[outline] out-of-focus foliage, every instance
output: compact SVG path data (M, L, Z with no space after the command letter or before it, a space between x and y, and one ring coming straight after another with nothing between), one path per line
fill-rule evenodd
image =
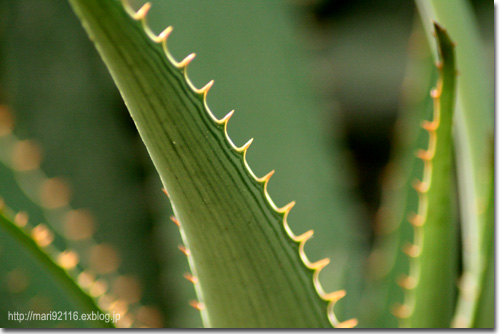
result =
M326 290L347 289L347 296L335 307L339 318L359 317L361 327L396 327L398 319L392 314L394 302L402 302L403 291L396 282L401 272L408 273L408 260L399 250L412 236L410 225L405 221L408 212L417 210L418 198L408 190L414 177L420 177L422 172L412 158L414 147L425 147L425 134L417 130L419 119L430 119L432 105L428 91L435 83L422 37L414 37L417 11L413 3L387 0L248 1L156 0L147 19L158 34L168 23L175 27L168 44L177 60L194 51L198 55L188 71L196 87L215 79L207 104L219 119L232 109L237 110L227 131L238 146L253 136L255 141L247 156L254 173L260 176L276 169L268 190L279 207L295 199L297 203L289 218L291 229L299 233L312 228L317 232L305 250L313 261L329 256L336 265L326 267L320 277ZM196 297L191 285L183 276L190 268L177 247L181 242L177 227L168 219L172 212L147 153L106 70L65 1L0 0L0 196L11 210L26 212L32 225L47 224L54 234L53 246L61 250L75 250L79 255L78 272L90 273L93 279L86 289L92 296L92 285L99 308L122 311L127 315L118 326L201 327L199 312L188 305ZM24 269L14 264L26 260L7 243L0 245L0 266L7 277L0 282L1 311L31 309L34 297L46 280L35 266L28 276L28 295L10 290L7 279ZM472 2L487 58L480 66L493 68L493 9L490 0ZM92 224L86 238L71 238L71 227ZM42 297L35 305L41 310L57 307ZM28 325L10 323L0 314L0 325L7 327ZM477 326L487 327L491 320L485 315ZM484 278L485 292L492 283L491 275ZM96 282L105 282L105 291L100 294ZM13 115L15 125L13 135L8 115ZM139 8L143 1L133 0L132 7ZM35 162L23 167L22 159Z

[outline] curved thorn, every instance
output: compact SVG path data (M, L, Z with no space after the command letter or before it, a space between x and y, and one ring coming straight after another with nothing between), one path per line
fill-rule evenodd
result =
M407 318L411 315L411 311L409 307L407 305L401 304L395 304L391 311L392 314L398 318L403 319Z
M226 126L230 119L233 115L234 114L234 110L232 110L222 118L219 122L219 124L224 124Z
M208 92L213 85L214 84L214 80L211 80L204 86L200 89L197 90L197 93L202 94L204 94L206 96Z
M410 276L404 275L403 275L397 279L397 284L401 287L407 290L410 290L416 287L416 284L417 282L415 278Z
M352 328L358 325L358 320L354 318L340 323L335 327L339 328Z
M413 188L419 193L425 193L429 190L430 186L428 183L416 179L412 184Z
M283 207L278 209L277 211L278 213L282 213L286 214L295 206L296 202L294 200Z
M432 160L434 153L428 150L418 149L415 154L417 158L422 159L420 160L428 161Z
M180 222L173 216L170 217L170 218L172 222L180 228Z
M185 279L194 284L196 284L198 281L197 277L196 277L189 273L185 273L183 276Z
M425 121L426 120L422 121L421 126L424 129L430 132L436 131L439 125L437 122L431 121L433 122Z
M313 229L306 232L299 236L295 236L287 224L285 228L291 239L295 241L295 242L299 242L299 255L303 262L305 266L309 269L314 269L304 250L305 244L313 235L314 233ZM316 280L313 274L313 282Z
M151 7L151 3L150 2L146 2L133 16L133 17L135 20L139 20L144 19Z
M173 30L173 27L171 26L169 26L166 28L157 36L158 40L158 41L165 42Z
M336 302L346 296L346 291L344 290L338 290L324 295L322 298L325 300L327 300L332 302Z
M259 182L266 184L269 182L270 178L274 175L275 171L276 170L273 170L269 172L269 173L262 177L258 179L258 183Z
M304 233L299 236L297 236L295 241L304 243L313 236L314 232L313 230L310 230Z
M238 152L242 153L246 152L252 143L254 139L255 138L251 138L251 139L247 141L244 145L237 149Z
M436 89L432 89L430 93L431 97L434 99L438 99L441 95L441 90Z
M424 217L422 215L414 213L410 213L407 218L408 221L415 227L422 227L425 221Z
M162 188L163 194L164 192L166 196L169 197L170 197L167 190L165 189L167 188Z
M402 249L404 253L410 257L414 258L419 256L421 250L419 246L414 244L410 244L408 243Z
M318 261L311 264L310 265L310 269L316 270L318 273L318 275L320 271L330 263L330 259L329 258L325 258L323 259Z
M178 68L186 68L189 63L196 57L196 54L194 53L192 53L187 56L180 62L177 65Z
M204 308L204 304L200 302L195 300L191 300L189 303L190 306L198 310L198 311L202 311Z
M182 252L187 256L189 256L191 254L188 248L187 250L183 245L179 245L178 248L181 252Z

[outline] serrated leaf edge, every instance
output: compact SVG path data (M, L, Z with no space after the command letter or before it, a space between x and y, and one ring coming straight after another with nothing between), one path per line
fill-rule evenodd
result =
M287 222L287 217L296 202L292 202L279 209L270 196L267 190L267 185L274 171L260 178L255 175L248 164L246 157L246 153L252 142L253 138L241 147L237 147L230 138L227 131L227 125L229 120L234 113L234 109L221 119L217 119L211 111L207 103L207 95L214 82L213 80L208 83L203 87L199 89L194 86L188 75L187 68L191 61L195 58L195 54L191 53L181 61L177 62L171 54L167 46L167 40L173 29L170 25L158 35L152 31L147 22L147 14L151 7L151 3L147 2L137 11L132 8L127 0L120 0L125 10L131 18L141 23L144 31L149 38L154 42L162 45L165 55L172 65L182 71L187 84L193 92L202 96L205 110L216 125L223 126L226 140L235 151L242 154L244 165L247 171L255 181L263 185L264 195L272 209L283 216L283 226L285 231L290 238L299 245L299 256L305 267L313 272L313 284L316 291L320 298L328 303L327 308L327 316L332 326L336 328L351 328L356 326L358 322L357 319L351 319L343 322L339 322L334 313L334 307L337 301L344 297L346 293L345 290L340 290L329 293L325 292L319 280L319 274L324 267L331 261L327 258L312 263L308 258L304 250L305 243L312 237L314 231L310 230L298 236L293 233Z

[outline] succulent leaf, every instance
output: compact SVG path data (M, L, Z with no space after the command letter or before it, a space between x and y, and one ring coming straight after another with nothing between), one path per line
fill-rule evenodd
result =
M460 74L457 80L457 112L455 124L455 152L456 156L462 232L462 260L464 270L459 287L467 286L472 292L460 290L456 316L452 325L460 327L471 327L474 321L474 309L476 309L484 273L482 264L488 261L484 256L482 238L487 224L485 220L492 219L481 213L487 202L490 180L488 176L492 173L488 150L490 138L493 132L493 92L491 82L485 63L484 51L479 30L472 7L467 1L433 0L417 0L416 3L421 15L425 27L430 33L430 21L435 20L445 25L457 44L457 67Z
M437 74L423 30L419 20L415 20L415 26L409 42L409 57L405 79L408 84L403 85L401 103L401 109L396 123L391 157L384 174L381 203L377 216L375 235L374 248L369 259L369 285L362 309L363 315L360 319L361 326L367 321L372 327L381 328L393 328L398 326L398 318L393 314L394 308L403 303L404 289L400 285L409 268L409 258L400 250L404 245L412 240L412 227L407 220L408 212L416 212L418 208L418 196L411 185L412 181L416 178L421 177L423 169L419 160L415 159L414 153L417 148L425 146L428 139L428 133L423 129L414 125L423 119L427 119L433 110L433 101L428 92L435 86Z
M413 185L419 196L419 205L418 212L411 215L409 220L414 230L414 242L404 246L403 251L411 258L409 275L401 281L401 285L407 290L404 303L396 312L402 320L402 326L413 328L436 327L449 327L453 310L455 272L455 254L456 226L451 214L452 156L452 124L455 101L456 70L455 63L454 45L444 29L435 23L435 29L440 57L440 61L437 65L439 76L437 86L430 92L434 102L434 112L432 121L423 121L422 126L429 134L428 146L426 150L417 150L416 157L424 162L423 180L415 180Z
M194 305L201 311L206 327L347 327L355 325L355 320L339 322L332 311L336 301L343 296L343 292L325 293L318 281L318 273L329 261L325 259L311 264L304 252L304 244L312 235L311 231L297 236L289 229L286 219L295 202L280 208L273 203L266 190L270 175L257 179L244 159L252 140L238 149L227 136L226 127L231 114L220 120L215 118L206 104L206 96L213 82L200 89L195 88L187 76L187 68L194 56L190 55L181 62L175 61L168 51L166 41L173 28L168 28L156 36L146 24L146 15L150 7L148 3L136 12L117 1L71 0L73 7L104 60L118 86L169 195L185 244L184 251L190 263L199 299Z

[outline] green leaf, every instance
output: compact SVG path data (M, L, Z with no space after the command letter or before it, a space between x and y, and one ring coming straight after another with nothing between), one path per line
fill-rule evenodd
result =
M6 310L6 312L23 312L26 320L30 311L40 313L61 312L60 319L49 321L28 321L20 322L8 319L8 321L2 320L2 327L114 327L112 321L94 320L73 320L69 318L76 311L79 317L85 314L106 314L97 307L93 299L80 288L64 269L57 265L47 253L39 247L35 241L6 216L2 211L0 217L0 243L2 247L0 255L0 270L3 280L0 292L2 299L2 308L9 306L15 306L19 308ZM53 306L48 309L44 308L48 304ZM7 319L7 313L4 313L3 319ZM31 284L34 289L28 289ZM39 303L43 309L38 309Z
M125 101L170 197L175 214L179 221L193 275L197 278L196 286L205 327L321 327L354 325L354 321L339 323L333 313L333 305L344 293L324 294L316 276L328 261L308 262L303 250L305 241L313 235L309 231L297 237L288 228L286 218L294 203L278 209L268 195L266 189L271 173L261 178L256 177L246 163L245 155L251 141L237 149L226 135L226 126L232 112L220 121L215 118L206 105L206 95L213 82L201 89L195 89L187 77L186 68L193 54L178 64L166 49L166 39L171 31L169 27L157 37L148 29L145 16L150 6L144 6L136 13L128 8L128 14L118 1L69 0L109 69Z
M422 119L426 119L433 113L433 101L428 92L436 85L437 73L425 37L424 32L419 20L415 20L413 31L409 41L409 50L408 63L401 98L401 109L398 116L393 137L393 144L390 161L384 174L381 205L377 215L374 246L369 262L368 287L365 300L366 304L362 306L363 317L359 316L361 326L366 320L372 327L381 328L393 328L398 326L398 319L393 313L395 307L403 303L404 295L404 290L399 284L409 268L409 259L401 250L403 246L412 240L413 230L407 219L408 213L418 211L418 196L412 186L412 182L417 178L421 177L423 169L419 160L415 159L414 150L427 144L428 132L421 128L416 126Z
M417 157L422 160L424 165L423 178L415 181L414 186L419 196L419 211L409 219L414 227L414 242L405 246L405 252L411 258L409 275L401 283L407 290L404 303L397 312L402 319L403 327L420 328L437 327L441 328L449 327L453 310L455 271L455 253L456 227L451 213L452 149L452 124L455 100L456 73L454 47L453 43L444 29L435 23L435 31L441 60L438 64L439 76L437 87L431 91L434 102L434 113L432 122L424 121L422 127L429 132L428 149L416 151Z
M473 322L473 316L484 271L482 265L485 261L482 240L482 236L485 232L486 216L480 214L487 203L489 184L489 176L492 172L488 154L489 141L493 131L493 87L485 63L484 49L472 6L465 0L417 0L416 3L427 31L430 32L430 20L436 20L446 26L457 44L457 68L460 74L457 80L457 113L455 123L455 138L457 169L463 243L462 254L464 272L459 286L474 290L473 292L465 291L460 291L456 317L453 322L453 326L464 327L470 327Z
M332 119L333 115L324 104L326 98L312 89L311 70L318 66L316 57L304 51L299 41L298 20L292 14L293 7L286 0L264 1L233 1L229 7L226 0L201 1L197 0L155 0L148 15L148 23L153 31L160 32L166 21L175 27L175 32L169 40L170 49L174 56L196 51L198 56L189 69L190 78L195 85L214 79L216 83L208 97L208 103L216 117L223 117L230 109L237 109L228 126L228 134L236 145L244 144L250 136L256 138L246 158L256 175L266 174L271 168L276 170L268 190L275 203L280 207L294 199L297 203L287 220L294 231L314 229L315 234L305 248L311 260L327 257L335 260L336 266L326 266L319 277L326 290L346 289L348 295L336 308L336 314L341 318L357 316L359 312L360 285L364 278L363 263L369 243L364 229L363 212L351 198L352 186L348 157L340 145L341 137L337 131L332 131L331 124L339 125L341 119Z

